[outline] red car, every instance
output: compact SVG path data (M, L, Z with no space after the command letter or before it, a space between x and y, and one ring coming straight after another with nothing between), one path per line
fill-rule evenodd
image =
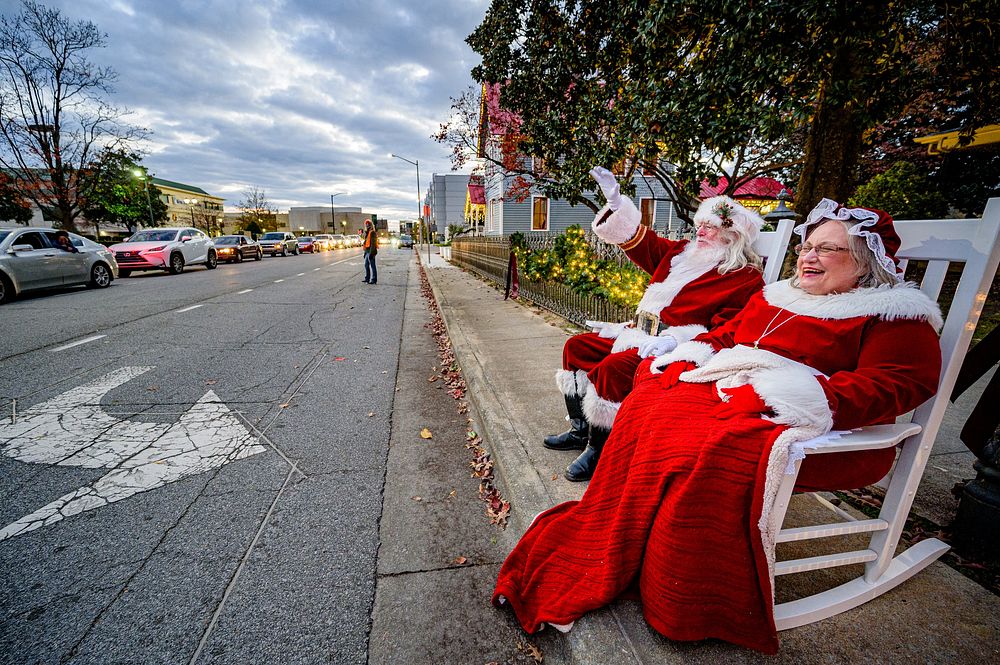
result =
M314 254L317 250L316 244L314 238L310 236L305 236L297 238L297 247L299 253L309 252Z

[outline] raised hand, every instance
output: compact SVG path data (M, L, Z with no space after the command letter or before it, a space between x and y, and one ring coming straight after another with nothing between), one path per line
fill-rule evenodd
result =
M623 200L620 194L620 187L613 173L607 169L596 165L589 173L595 179L602 191L607 201L609 208L616 211L621 207Z

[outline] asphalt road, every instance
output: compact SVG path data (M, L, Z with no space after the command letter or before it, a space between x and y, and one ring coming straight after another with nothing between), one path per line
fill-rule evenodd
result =
M358 249L224 265L213 271L191 266L183 274L141 273L101 290L74 289L27 296L0 308L0 446L8 445L0 459L0 529L38 515L32 530L0 530L0 662L163 663L202 662L365 662L375 591L380 519L406 291L413 252L387 249L379 252L379 285L364 285L362 259ZM24 433L13 450L12 399ZM63 513L38 509L64 497ZM201 454L197 465L184 467L191 455Z

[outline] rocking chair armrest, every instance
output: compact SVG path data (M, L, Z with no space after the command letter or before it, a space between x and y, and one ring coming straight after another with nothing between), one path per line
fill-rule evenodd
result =
M921 425L914 423L899 423L895 424L873 425L843 434L839 439L826 442L814 448L804 446L805 454L820 454L883 449L898 445L906 439L920 433L922 429Z

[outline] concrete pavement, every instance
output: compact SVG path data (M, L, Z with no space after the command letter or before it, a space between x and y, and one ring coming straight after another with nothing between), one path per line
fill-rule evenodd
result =
M546 630L534 638L550 662L599 663L703 662L708 663L785 662L791 663L898 662L909 660L932 663L980 662L1000 657L1000 598L939 561L900 587L856 609L817 623L780 633L782 648L776 657L765 657L722 642L676 643L661 637L646 626L637 601L623 601L583 617L566 636ZM580 498L587 485L566 482L561 474L574 455L546 450L541 444L542 436L565 429L563 400L554 385L553 372L560 366L561 350L568 335L580 331L563 319L537 307L503 299L503 294L477 277L449 264L433 253L427 272L465 378L476 424L493 454L499 487L513 507L507 542L512 545L537 513L561 501ZM956 437L987 376L948 412L913 510L939 524L947 524L956 507L949 491L956 480L973 477L972 457ZM803 595L857 573L849 568L800 580L801 574L782 579L777 588L778 601ZM815 509L797 496L789 514L806 516Z

